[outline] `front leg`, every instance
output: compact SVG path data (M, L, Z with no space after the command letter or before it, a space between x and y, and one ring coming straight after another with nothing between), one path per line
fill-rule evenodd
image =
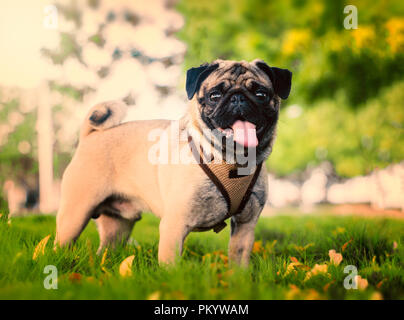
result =
M247 267L249 263L250 256L254 242L254 232L255 228L258 218L254 218L246 222L238 220L234 215L231 219L231 234L228 253L230 261L242 266Z
M160 264L171 264L175 262L176 258L182 255L183 245L184 241L186 237L190 231L188 227L177 217L173 216L174 217L163 217L160 223L159 229L160 235L159 245L158 252L158 259Z

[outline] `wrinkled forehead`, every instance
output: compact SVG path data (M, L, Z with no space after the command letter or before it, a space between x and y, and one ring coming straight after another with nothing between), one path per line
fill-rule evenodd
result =
M253 64L245 61L235 62L237 61L219 61L219 67L207 77L207 79L203 82L202 87L205 91L209 90L214 87L220 85L223 89L225 91L230 88L241 86L249 88L254 84L259 84L268 87L272 86L271 82L268 76L260 69Z

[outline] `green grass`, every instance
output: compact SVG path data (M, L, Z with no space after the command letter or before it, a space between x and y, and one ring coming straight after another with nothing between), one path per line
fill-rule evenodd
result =
M114 250L108 250L104 264L101 266L102 257L95 254L98 244L98 236L94 223L90 223L73 248L52 251L56 218L49 216L33 216L13 219L9 225L5 216L0 219L0 299L146 299L152 296L163 299L368 299L380 296L385 299L404 299L404 293L404 220L397 220L326 216L280 216L268 218L261 218L256 229L256 242L249 269L242 269L228 266L226 259L229 228L218 234L211 232L191 234L186 241L184 256L174 267L159 267L157 260L158 236L158 219L146 213L143 218L136 226L132 235L135 241L128 245L120 245ZM346 265L356 265L360 276L367 279L369 284L365 290L346 290L342 284L346 275L343 271ZM340 266L328 265L327 274L316 275L305 281L308 270L316 264L329 264L328 252L331 248L344 255ZM58 269L58 290L46 290L42 284L46 276L43 272L45 265L55 265ZM134 255L131 277L122 277L119 273L119 264L129 255ZM49 234L53 234L45 249L45 254L33 260L33 253L38 242ZM288 273L287 268L292 256L305 266ZM352 239L343 252L341 247Z

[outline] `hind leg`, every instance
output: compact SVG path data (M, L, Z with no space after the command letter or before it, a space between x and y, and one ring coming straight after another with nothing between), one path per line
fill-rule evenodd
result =
M97 227L99 233L100 241L99 247L97 253L100 253L104 247L111 245L113 246L117 243L122 242L126 242L131 234L134 224L137 220L131 220L123 218L117 215L100 214L100 217L95 220Z
M56 221L56 235L55 244L62 246L67 245L71 243L77 239L81 233L88 223L91 217L91 211L95 204L96 206L96 201L90 201L93 199L89 199L83 200L70 201L65 200L69 202L62 203L58 211Z
M61 201L56 220L56 235L55 244L62 246L66 245L77 239L91 218L93 209L108 195L109 191L99 187L105 185L101 180L99 184L92 182L97 180L93 178L95 176L89 172L85 175L80 171L71 166L67 168L63 178L62 187Z

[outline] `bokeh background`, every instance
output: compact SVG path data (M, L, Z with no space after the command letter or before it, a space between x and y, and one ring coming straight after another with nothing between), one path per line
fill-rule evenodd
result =
M186 69L217 58L243 60L264 59L269 65L290 69L293 73L293 86L289 99L283 102L275 148L268 162L270 194L265 214L270 214L294 206L298 212L311 212L319 205L332 205L336 212L355 211L366 214L380 213L401 216L404 204L404 3L400 0L381 1L303 0L270 1L260 0L217 1L189 0L108 1L104 0L49 1L38 0L0 0L0 210L15 215L29 213L51 213L56 211L60 195L60 178L77 145L79 127L89 107L104 100L122 99L130 106L126 120L160 118L179 119L186 109L185 76ZM358 12L358 29L344 29L344 6L356 5Z

